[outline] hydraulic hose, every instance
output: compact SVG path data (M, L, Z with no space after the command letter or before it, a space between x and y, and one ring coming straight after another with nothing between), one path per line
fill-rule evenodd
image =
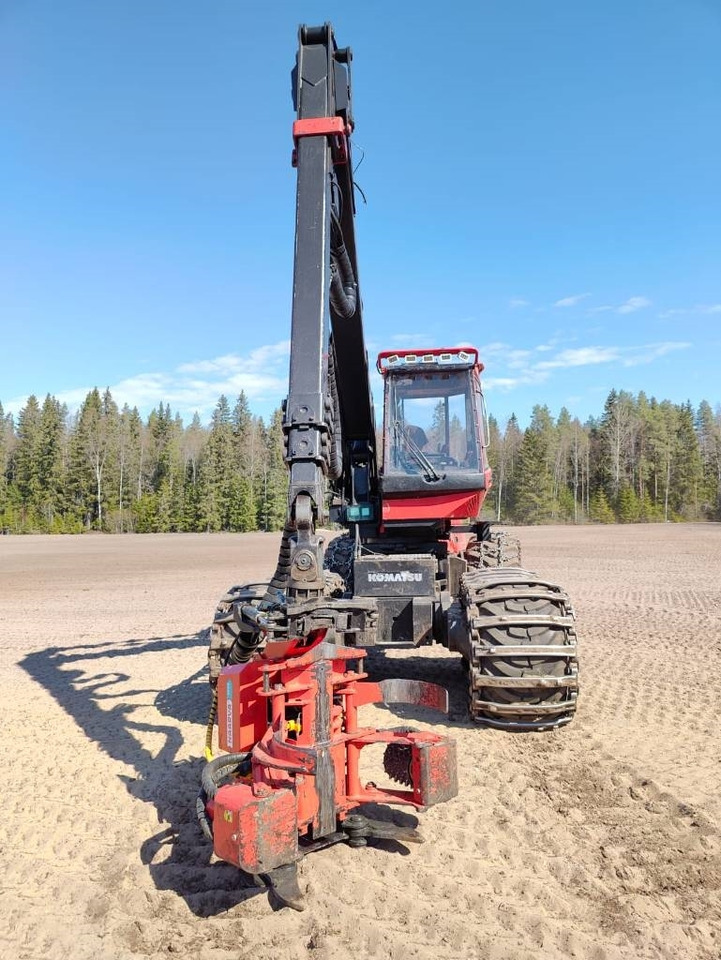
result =
M206 764L202 772L201 785L208 798L213 799L225 778L232 774L238 774L245 775L251 771L251 754L247 752L242 753L226 754L217 757Z
M261 607L265 609L275 606L284 594L287 586L291 562L291 552L290 537L295 531L291 523L287 521L283 530L276 569L261 602Z
M329 465L328 463L329 475L333 480L341 477L343 469L343 460L342 427L340 413L340 404L336 378L334 349L330 349L328 360L328 412L333 422L329 424L330 436Z
M206 733L204 755L207 762L213 759L212 747L213 735L213 730L217 713L218 694L216 685L213 690L211 704L206 729Z
M330 302L334 312L343 319L349 319L353 317L356 311L357 303L357 284L350 258L344 243L340 221L335 211L331 210L331 271Z
M201 789L195 803L196 816L203 834L211 842L213 838L212 822L208 816L206 807L208 800L214 798L223 780L232 774L246 775L250 773L251 767L250 753L238 753L219 756L207 763L203 771L201 781Z

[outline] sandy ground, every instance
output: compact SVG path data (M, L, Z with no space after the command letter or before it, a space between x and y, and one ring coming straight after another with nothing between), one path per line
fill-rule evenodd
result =
M206 960L301 958L482 958L492 960L544 958L720 958L721 948L721 525L600 527L521 530L525 565L563 583L575 601L582 654L582 687L578 717L569 728L550 734L513 735L469 726L464 716L464 675L456 657L436 648L373 655L373 671L442 681L451 691L452 714L440 727L458 738L461 795L419 817L427 842L406 854L341 846L312 854L299 866L307 911L272 910L265 892L240 884L236 870L212 858L193 818L208 698L203 632L219 595L231 584L271 572L278 540L270 535L0 538L0 764L4 773L0 825L0 956L9 960L185 957ZM370 707L369 722L394 727L398 716Z

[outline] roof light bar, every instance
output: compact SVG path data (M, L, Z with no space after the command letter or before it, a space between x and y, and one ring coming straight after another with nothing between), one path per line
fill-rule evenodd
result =
M377 368L380 373L384 373L388 368L411 365L426 364L440 365L461 363L479 365L478 350L474 347L454 347L433 349L421 352L409 350L393 351L386 351L379 353L377 361Z

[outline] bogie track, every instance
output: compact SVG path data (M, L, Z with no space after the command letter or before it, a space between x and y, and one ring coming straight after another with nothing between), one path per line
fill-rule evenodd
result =
M474 570L464 574L461 583L461 600L470 641L468 649L469 711L472 719L494 727L518 731L551 729L570 722L575 712L578 687L577 645L573 612L568 596L561 588L518 566Z

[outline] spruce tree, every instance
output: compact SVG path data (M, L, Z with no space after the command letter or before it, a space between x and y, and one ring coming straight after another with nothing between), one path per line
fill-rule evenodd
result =
M37 504L40 498L41 486L40 476L41 418L40 406L36 397L31 395L18 415L16 436L17 440L14 453L13 475L19 501L21 505L20 516L20 529L27 532L38 528Z
M705 400L699 405L695 422L701 461L701 510L706 519L721 520L721 412L714 413L709 403Z
M591 520L600 523L607 524L615 522L615 517L605 493L603 489L599 488L594 493L590 501L590 507L589 512Z
M270 531L282 529L285 522L287 509L288 473L284 458L284 437L282 427L283 422L282 411L277 408L273 413L269 429L264 432L265 454L258 517L258 524L262 530Z
M496 521L516 519L515 515L519 475L518 468L519 454L523 440L523 433L520 429L516 415L511 414L501 438L498 461L499 476L496 481L498 485L496 504Z
M676 429L674 449L674 478L671 493L671 506L674 513L685 520L698 520L700 515L703 470L699 445L694 426L694 414L691 404L688 402L676 407Z
M641 511L641 506L634 490L630 485L625 485L621 490L617 499L617 508L616 512L619 522L624 523L635 523L640 519Z
M200 466L198 508L199 521L203 529L210 532L228 529L231 499L232 481L234 470L234 442L231 421L231 413L226 396L221 396L213 413L208 440Z
M12 468L15 439L14 421L11 414L5 414L0 402L0 533L14 532L17 520L16 505L13 501L17 499L16 488L13 483Z
M40 520L40 528L45 532L64 532L64 514L66 506L64 494L66 483L64 458L65 412L57 400L47 394L40 413L39 432L39 442L37 454L37 464L39 489L35 506Z
M530 427L525 431L519 452L517 472L518 476L515 503L515 517L520 522L530 524L548 522L552 519L554 510L553 493L553 475L549 461L552 456L553 422L547 406L534 406Z

